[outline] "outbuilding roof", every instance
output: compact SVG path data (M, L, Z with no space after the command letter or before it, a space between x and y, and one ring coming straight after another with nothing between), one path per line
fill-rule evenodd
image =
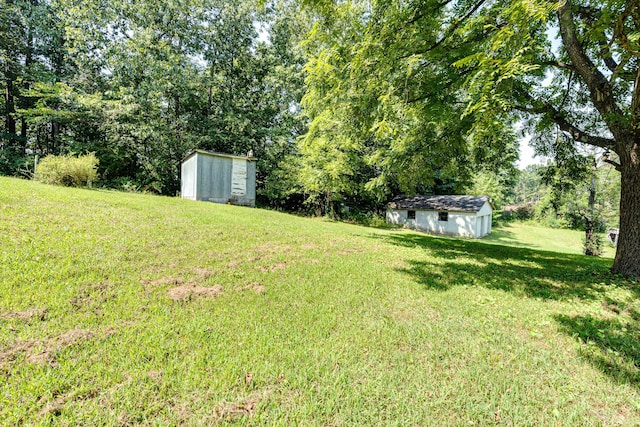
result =
M182 162L183 162L195 154L201 154L218 157L230 158L241 159L251 161L255 161L257 160L253 155L251 151L247 156L237 155L208 151L200 149L193 149L183 157Z
M399 196L393 199L389 204L390 209L404 209L413 210L418 209L422 210L445 211L478 212L487 202L493 207L489 196L444 195L436 196L415 195L410 197L404 196Z

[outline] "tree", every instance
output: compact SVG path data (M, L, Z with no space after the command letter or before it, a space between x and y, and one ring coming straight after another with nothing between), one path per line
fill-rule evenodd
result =
M443 39L439 27L450 12L441 2L430 0L403 2L380 0L340 2L333 8L329 2L313 2L321 14L308 38L307 91L302 103L311 120L309 131L301 142L303 187L315 195L323 191L333 197L375 197L382 202L394 193L453 193L470 185L473 172L492 165L498 170L511 167L515 157L515 139L508 116L478 117L463 114L465 106L460 88L470 70L451 67L452 63L467 56L470 48L477 41L453 37ZM471 129L476 118L485 121L486 128Z
M389 59L404 64L407 86L414 88L432 87L440 90L447 118L423 108L421 115L436 123L469 122L473 133L490 130L493 122L506 123L508 117L525 121L530 131L535 134L539 151L556 144L587 144L614 152L620 161L611 161L621 173L620 238L612 272L640 280L640 160L640 41L637 36L640 30L640 1L602 0L598 1L562 0L469 0L447 1L412 0L406 1L372 0L363 20L388 31L367 31L363 37L370 40L373 54L365 58L375 68L386 72L383 76L367 70L378 86L389 87L397 75L387 73ZM331 2L308 0L326 10ZM467 105L463 112L453 106L466 99ZM433 106L436 96L426 101ZM557 138L559 132L569 138ZM413 73L419 69L426 71L421 74Z
M0 174L17 174L28 153L40 155L95 152L100 161L99 171L104 185L135 187L166 194L175 194L179 187L179 163L187 151L198 148L241 154L251 150L260 158L259 177L262 184L274 168L270 161L288 151L302 127L294 112L300 101L302 84L300 56L294 53L294 34L305 34L298 19L284 25L291 2L270 2L269 8L257 9L254 0L225 0L130 1L20 0L0 0L0 76L4 95L0 101ZM273 38L269 43L259 39L256 28L262 25L271 29ZM271 155L265 155L271 146L277 147Z
M564 0L560 1L532 1L482 2L482 13L467 22L469 29L480 25L489 32L484 48L469 57L462 63L476 67L467 82L471 110L482 110L489 114L502 114L507 111L529 121L530 128L538 134L538 149L559 144L566 146L581 143L613 151L620 160L613 162L621 174L620 239L612 271L634 278L640 278L640 219L637 214L640 210L640 115L639 44L635 36L640 28L639 3L635 1L605 1L593 2ZM568 138L557 138L556 133L563 133Z

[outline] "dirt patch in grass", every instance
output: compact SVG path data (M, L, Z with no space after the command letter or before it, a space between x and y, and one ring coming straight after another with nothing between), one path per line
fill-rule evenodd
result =
M101 283L92 286L69 299L69 303L77 310L85 308L98 306L105 303L116 296L116 293L113 289L113 285L106 283Z
M265 398L267 393L263 391L254 391L241 401L231 402L223 401L221 405L216 409L216 414L219 421L230 421L242 417L249 417L255 414L261 400Z
M279 245L276 243L266 243L255 248L256 252L263 254L280 254L292 252L294 248L288 245Z
M231 269L239 267L242 263L242 261L232 261L227 264L227 268L229 268Z
M287 264L285 263L278 263L268 266L258 266L256 267L259 271L264 272L273 272L283 270L287 268Z
M168 290L169 297L174 301L184 301L192 299L194 297L206 297L213 298L223 293L223 288L219 284L211 287L203 287L193 283L188 283L183 285L172 288Z
M48 415L52 415L57 416L61 413L68 398L65 394L58 396L52 401L47 402L45 405L38 413L39 417L44 417Z
M40 308L38 309L31 309L22 311L5 313L6 314L0 314L0 319L5 320L17 320L26 322L37 321L44 321L46 317L47 309L45 308Z
M357 253L362 253L363 251L364 250L353 248L349 248L345 249L338 251L338 255L347 255Z
M184 283L184 279L180 278L172 277L164 277L159 279L153 280L145 280L144 279L143 284L153 286L161 286L176 285L180 285Z
M193 269L193 273L203 279L206 279L214 274L214 271L208 268L200 267L196 267L194 268Z
M38 341L34 340L24 340L16 343L10 346L0 353L0 366L5 364L11 362L16 359L18 355L24 352L26 352L38 345Z
M55 338L48 342L44 343L42 351L28 355L26 359L28 363L56 365L57 364L56 357L57 353L64 349L72 346L84 340L90 339L94 337L94 333L86 330L71 330Z
M63 394L54 395L52 400L47 399L49 398L43 396L38 403L42 405L42 409L38 412L38 416L43 417L47 417L48 415L52 415L56 416L60 415L66 403L73 401L82 401L94 398L99 394L94 388L79 394L77 390L68 392Z
M241 286L237 286L235 289L239 291L249 290L254 292L258 294L262 293L266 291L266 287L258 282L252 282L254 283L249 283Z
M17 359L20 354L27 353L26 360L29 363L55 366L57 363L56 358L58 353L64 349L72 346L84 340L91 339L96 335L93 332L84 330L72 330L56 337L46 340L29 340L21 341L11 345L0 354L0 365L9 363ZM107 332L108 335L113 332Z

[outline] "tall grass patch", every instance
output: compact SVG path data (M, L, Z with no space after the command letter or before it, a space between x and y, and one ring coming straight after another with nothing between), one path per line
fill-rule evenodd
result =
M35 180L49 184L78 187L89 186L98 179L97 168L99 162L94 153L84 155L77 155L72 154L55 156L56 155L50 155L42 159L37 166L35 174Z

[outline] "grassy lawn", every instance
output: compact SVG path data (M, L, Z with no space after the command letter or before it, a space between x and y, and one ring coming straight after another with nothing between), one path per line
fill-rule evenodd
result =
M495 228L490 235L482 239L483 242L491 243L495 243L500 245L520 247L572 254L583 254L584 231L547 228L524 222L511 222ZM603 235L603 258L615 258L615 248L611 247Z
M404 230L382 230L293 216L275 212L154 196L60 188L0 177L0 425L345 425L506 425L521 426L636 425L640 424L640 287L609 275L610 260L536 249L534 237L529 248L508 247L497 232L492 242L433 237Z

